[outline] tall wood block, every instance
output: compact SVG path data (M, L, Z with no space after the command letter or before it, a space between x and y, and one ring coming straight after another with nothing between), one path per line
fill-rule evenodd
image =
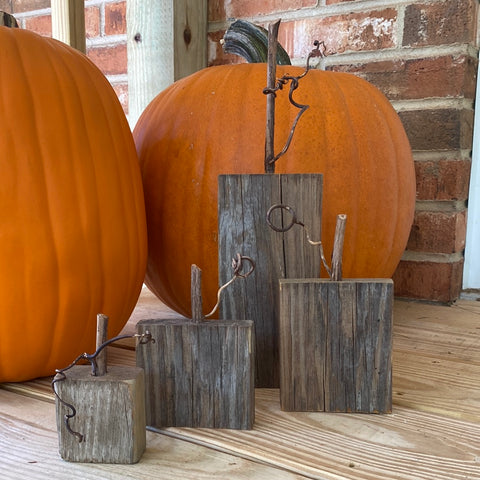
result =
M287 411L304 411L390 413L392 409L392 330L393 282L389 279L360 279L337 281L317 279L285 279L279 281L280 309L280 385L281 409Z
M139 461L146 447L145 387L143 370L135 367L117 366L109 366L107 374L100 376L92 376L92 366L80 365L67 370L65 380L59 381L55 384L58 396L76 409L76 415L68 421L70 428L83 436L82 442L67 429L64 419L71 411L56 398L57 427L59 435L59 449L61 457L66 461L77 462L132 464Z
M196 427L211 428L252 429L254 421L254 332L253 322L249 320L235 321L205 321L197 322L187 319L155 319L140 321L137 325L138 333L144 333L148 330L156 342L137 346L137 366L144 368L146 377L146 413L147 425L155 427Z
M320 277L321 250L307 242L305 229L298 225L283 233L273 230L266 221L267 213L273 205L287 205L293 209L298 220L304 223L312 240L320 240L321 230L322 174L246 174L242 175L220 175L218 181L219 264L219 282L221 286L231 278L230 259L237 252L254 259L256 264L254 273L248 282L235 282L224 294L220 304L221 318L250 319L254 321L256 337L256 377L255 382L257 387L279 388L278 321L278 280L284 278L301 278ZM284 227L292 222L292 213L278 208L272 221L279 227Z

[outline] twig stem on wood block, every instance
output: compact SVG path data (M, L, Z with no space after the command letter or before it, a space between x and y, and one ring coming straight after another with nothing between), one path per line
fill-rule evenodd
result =
M274 91L276 83L276 58L278 38L278 32L280 23L280 19L268 25L268 42L267 65L267 88L272 92L267 94L266 127L265 154L265 173L274 173L275 169L274 156L274 134L275 112L275 93Z
M201 277L202 272L200 268L193 264L191 267L191 297L192 319L194 322L199 323L203 320L203 316L202 309L203 309L202 300Z
M345 230L347 215L343 214L339 214L337 218L332 256L332 269L331 280L336 281L342 281L342 261Z
M97 317L96 344L96 349L99 349L107 340L108 320L108 316L102 314L98 314ZM96 366L94 370L95 376L104 376L107 372L107 352L104 348L98 355L95 360Z

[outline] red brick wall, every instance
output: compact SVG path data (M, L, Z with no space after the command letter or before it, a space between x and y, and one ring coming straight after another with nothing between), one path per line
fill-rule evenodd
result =
M417 203L415 219L405 254L394 276L396 295L451 303L461 292L466 226L466 215L473 129L473 104L475 93L478 47L477 40L477 0L378 1L374 2L340 0L240 1L210 0L209 5L210 64L231 63L232 58L223 54L218 44L229 19L244 18L266 25L271 19L282 18L279 39L295 62L302 65L314 39L324 40L331 55L321 64L323 68L354 73L368 80L382 90L391 101L402 119L413 149L417 176Z
M331 54L320 64L321 68L351 72L366 79L381 89L391 101L402 119L413 148L417 175L417 207L414 224L405 254L394 276L396 294L400 296L448 302L457 298L461 290L466 210L472 144L473 110L478 49L477 38L478 0L377 1L349 0L209 0L209 61L210 65L239 61L234 57L223 54L219 42L231 20L242 17L265 26L272 19L282 18L279 39L295 62L302 65L314 39L324 40ZM127 112L126 1L108 0L86 0L87 55L101 68L116 90ZM16 15L22 26L46 35L51 34L50 0L0 0L0 8Z

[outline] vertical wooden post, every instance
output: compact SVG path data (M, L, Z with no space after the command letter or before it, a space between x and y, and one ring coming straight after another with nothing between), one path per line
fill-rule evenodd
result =
M314 278L320 276L321 253L319 248L311 245L306 241L305 230L297 224L285 233L276 232L269 227L266 220L267 211L275 204L286 204L293 208L298 218L306 225L313 240L320 240L321 228L322 174L267 174L247 175L221 175L218 180L219 270L219 281L221 285L229 280L231 273L228 267L232 253L239 252L255 260L256 266L254 274L255 281L236 282L225 293L221 301L221 318L252 319L255 325L256 345L256 387L279 388L278 327L278 279L283 278ZM290 222L289 213L281 211L284 226Z
M128 0L127 5L127 45L129 96L129 120L132 127L136 124L138 118L145 108L157 94L175 81L207 66L207 0Z
M51 0L52 18L52 34L53 38L57 39L75 48L85 54L86 52L85 17L85 8L84 1L72 0Z

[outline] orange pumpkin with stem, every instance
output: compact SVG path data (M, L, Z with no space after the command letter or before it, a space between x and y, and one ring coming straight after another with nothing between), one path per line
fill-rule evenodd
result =
M213 303L218 286L217 261L217 180L218 174L263 173L266 118L264 88L266 84L266 64L257 63L209 67L175 83L159 94L143 112L133 132L141 164L146 202L149 248L146 282L149 288L170 307L186 316L190 314L189 265L195 263L203 269L204 299ZM312 70L302 79L295 98L298 103L311 106L300 119L288 152L276 164L276 173L324 173L322 235L327 259L331 255L337 213L348 214L343 263L343 277L390 277L398 264L407 242L413 218L415 199L415 176L410 145L399 117L385 96L371 84L351 74ZM276 100L275 151L281 151L298 110L289 103L287 94L279 92ZM277 75L301 75L303 68L278 65Z
M0 27L0 61L3 73L0 79L1 168L0 199L0 381L18 381L53 374L56 368L64 367L80 354L95 350L96 315L101 312L109 316L109 337L117 334L127 321L136 303L143 282L146 263L146 221L140 172L133 138L123 111L114 91L100 70L82 54L59 42L24 30Z

